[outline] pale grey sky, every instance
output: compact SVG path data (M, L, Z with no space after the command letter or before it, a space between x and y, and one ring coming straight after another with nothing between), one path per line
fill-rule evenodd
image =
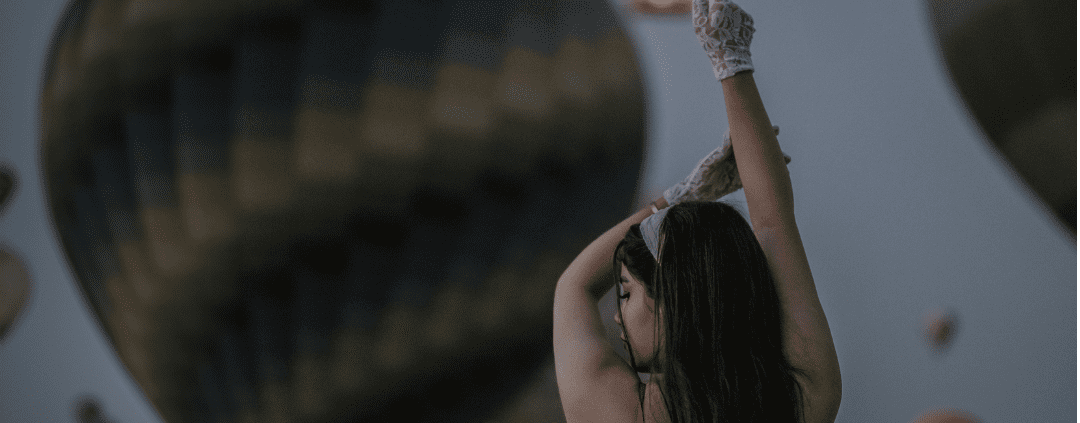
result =
M752 47L756 79L773 123L781 127L781 146L794 160L789 164L801 233L839 354L845 387L838 422L908 422L931 408L954 407L969 410L989 422L1071 421L1076 411L1076 245L988 146L953 90L938 55L921 0L804 2L764 0L739 2L754 17L757 28ZM71 421L74 400L87 393L101 398L105 411L119 422L155 421L153 414L105 342L79 294L46 213L38 159L37 105L46 48L65 2L1 0L0 5L0 145L0 161L15 168L21 185L0 219L0 245L24 257L35 286L29 307L8 337L0 342L0 422ZM642 184L645 193L656 194L683 177L700 157L715 147L726 121L720 89L687 19L643 19L625 12L625 24L637 46L647 85L650 142ZM946 355L933 355L922 338L922 318L940 308L954 309L960 320L958 337Z

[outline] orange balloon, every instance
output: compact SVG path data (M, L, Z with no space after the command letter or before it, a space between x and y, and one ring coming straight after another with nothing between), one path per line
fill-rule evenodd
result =
M979 418L971 413L962 410L954 409L939 409L930 411L917 418L913 423L978 423L982 421Z
M631 0L631 7L636 11L640 13L654 15L682 15L689 14L691 10L691 2L688 0Z

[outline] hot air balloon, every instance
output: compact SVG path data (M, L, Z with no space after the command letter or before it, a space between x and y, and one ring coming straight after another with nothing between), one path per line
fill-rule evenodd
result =
M631 209L644 150L644 91L633 47L605 0L519 1L85 1L71 1L52 42L41 95L42 165L52 222L92 314L147 399L166 421L477 421L496 409L551 357L551 303L556 279L578 251Z

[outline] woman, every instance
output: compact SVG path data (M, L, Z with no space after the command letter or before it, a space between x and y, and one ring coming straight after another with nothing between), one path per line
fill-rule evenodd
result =
M715 0L694 0L694 26L722 85L729 122L730 141L705 159L688 179L666 191L664 196L601 235L572 262L557 282L554 309L554 344L558 387L568 422L709 422L748 421L833 422L841 399L841 375L827 320L819 301L794 216L792 188L783 155L753 79L748 45L754 30L752 18L734 3ZM619 313L615 316L632 362L623 361L605 336L597 301L619 280ZM712 201L741 185L745 192L752 229L733 208ZM646 383L639 379L638 372L651 374Z

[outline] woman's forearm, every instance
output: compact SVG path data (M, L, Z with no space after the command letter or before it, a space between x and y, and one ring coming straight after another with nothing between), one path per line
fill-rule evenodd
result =
M786 163L751 72L742 72L721 81L728 118L730 135L740 177L743 185L752 224L756 227L772 226L786 219L794 218L794 211L792 190Z
M611 267L615 248L624 237L632 225L639 223L652 214L652 204L661 209L667 205L662 197L649 206L645 207L614 226L588 245L574 260L563 273L558 282L556 290L577 290L584 289L597 301L613 286L614 280L611 273Z

